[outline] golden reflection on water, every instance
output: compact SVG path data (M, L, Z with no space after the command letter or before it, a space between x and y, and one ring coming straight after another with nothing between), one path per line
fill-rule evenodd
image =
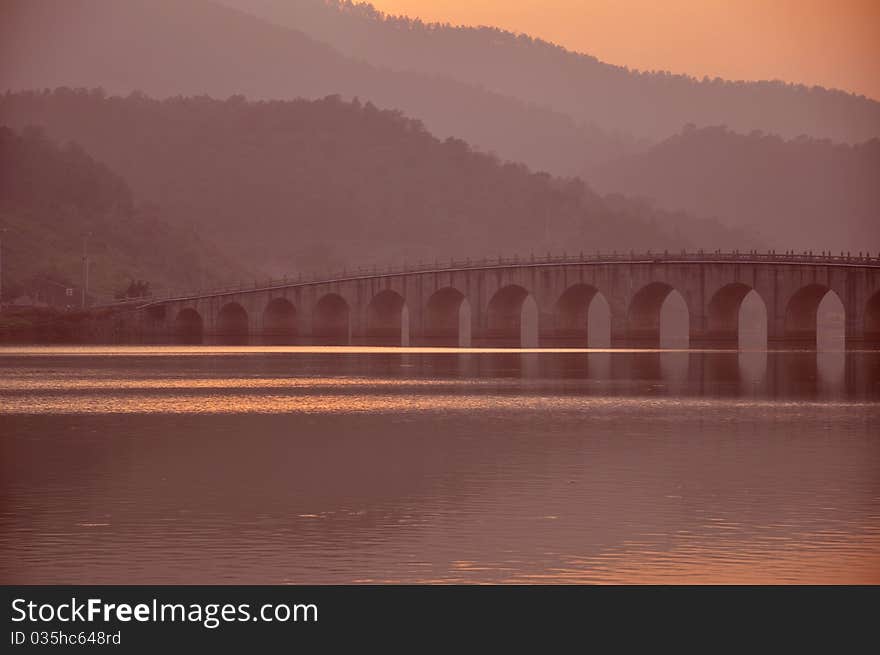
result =
M414 395L406 393L335 394L326 392L300 395L271 393L272 388L287 388L280 385L258 386L259 394L224 393L215 395L132 393L124 394L103 393L105 388L120 388L109 385L93 387L99 395L51 394L9 396L0 399L0 414L297 414L410 413L447 413L481 411L504 412L532 412L536 411L590 413L591 420L600 420L602 409L616 411L630 409L643 411L676 409L674 420L685 420L678 413L683 410L737 413L750 410L773 410L794 419L807 407L821 407L830 411L862 410L880 412L875 404L859 402L825 402L676 398L632 397L592 397L531 394L527 396L488 394L442 394ZM369 384L330 384L290 385L291 389L315 389L343 387L366 388ZM221 384L205 384L204 389L238 389L248 386L236 380ZM399 386L403 391L418 386L402 383L376 386ZM163 388L187 388L195 385L182 385ZM131 389L141 389L145 387L134 385ZM85 386L75 388L86 390L91 387ZM58 389L50 385L45 389Z
M117 389L136 390L154 389L160 391L172 389L251 389L255 390L288 389L298 390L334 388L363 389L394 387L436 388L449 387L496 387L500 384L511 387L518 386L514 380L485 380L385 379L360 376L319 378L315 377L297 377L283 378L277 377L217 378L125 378L109 377L102 380L99 376L81 377L77 374L65 374L53 373L53 378L46 379L45 373L35 372L31 375L10 376L0 380L0 391L91 390Z
M750 585L783 584L880 584L880 529L874 525L851 525L850 531L834 530L756 539L747 532L755 526L718 526L731 532L728 538L709 538L684 530L672 536L673 543L660 548L650 540L621 542L614 549L595 556L564 555L559 557L553 551L544 554L551 563L542 571L523 571L524 562L519 559L492 561L457 560L452 562L443 576L419 577L418 568L431 566L429 562L408 562L408 576L386 578L379 576L357 578L359 583L467 584L482 580L505 584L645 584L658 585L681 584L713 585L742 584ZM663 539L663 534L645 534Z
M624 543L616 550L593 557L570 557L540 572L521 573L518 562L489 564L472 561L454 561L447 575L438 578L404 579L360 578L359 583L467 584L488 574L493 582L505 584L596 584L661 585L678 584L715 585L820 584L880 584L880 533L873 529L865 534L801 534L798 541L782 538L778 544L755 543L744 549L742 541L731 540L725 544L680 534L680 544L661 550L649 543ZM829 560L828 549L835 551L835 556Z
M570 557L565 566L543 573L512 577L508 582L531 584L743 584L750 585L775 584L880 584L880 534L875 526L870 526L866 534L823 533L799 535L797 540L791 538L781 539L776 543L752 543L744 550L742 540L731 539L721 542L681 535L678 544L664 550L653 549L650 544L627 544L625 548L590 558ZM828 550L834 550L834 558L828 558Z

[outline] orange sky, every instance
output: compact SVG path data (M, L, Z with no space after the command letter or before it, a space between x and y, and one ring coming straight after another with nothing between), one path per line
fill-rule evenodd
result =
M880 99L880 0L369 0L381 11L467 25L485 24L539 36L569 48L597 56L607 62L645 70L659 69L731 79L775 79L840 88Z

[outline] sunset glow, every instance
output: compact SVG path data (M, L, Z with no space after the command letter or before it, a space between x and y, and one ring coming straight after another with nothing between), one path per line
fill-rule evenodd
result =
M642 70L660 70L736 80L779 79L789 82L832 87L880 99L880 4L874 0L771 0L744 0L734 3L721 0L508 0L375 0L374 5L383 12L419 17L424 20L469 25L488 25L543 38L573 50L598 57L605 62Z

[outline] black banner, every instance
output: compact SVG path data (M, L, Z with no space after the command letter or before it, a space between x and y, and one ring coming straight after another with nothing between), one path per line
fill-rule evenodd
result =
M871 628L880 596L877 588L611 587L324 586L94 587L3 587L7 631L3 652L27 652L37 648L91 648L119 652L196 649L329 647L347 645L411 647L416 652L440 644L466 644L475 636L499 643L523 644L522 638L539 645L572 639L586 648L612 638L617 646L646 640L691 641L708 629L721 642L776 638L786 642L827 638L828 646L839 646Z

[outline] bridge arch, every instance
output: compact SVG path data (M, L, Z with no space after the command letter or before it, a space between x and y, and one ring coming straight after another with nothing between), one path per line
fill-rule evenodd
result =
M536 301L524 287L513 284L501 288L492 297L488 304L486 337L496 345L508 345L516 347L529 348L538 347L538 309Z
M562 346L602 348L610 346L611 331L610 308L604 295L593 285L579 283L568 287L560 296L555 305L556 326L553 341Z
M822 349L835 349L842 347L845 336L845 310L843 304L835 291L827 286L819 283L813 283L801 287L791 295L786 305L784 327L784 335L787 340Z
M387 288L373 296L367 308L367 338L391 345L409 346L409 312L404 299L400 294Z
M878 291L870 297L865 306L864 325L864 337L866 341L873 342L880 342L880 291Z
M233 337L247 336L249 329L249 321L247 312L242 305L236 302L231 302L224 305L218 313L215 328L216 334L222 336L235 336Z
M462 347L469 347L471 343L471 305L463 293L452 287L444 287L433 293L428 299L425 310L423 334L426 342L432 345L446 345Z
M312 328L312 336L316 342L325 345L349 345L351 336L350 321L350 308L348 302L341 296L335 293L326 293L316 303L313 311Z
M687 347L689 343L690 325L690 312L684 297L670 284L663 282L651 282L640 288L631 298L627 314L627 333L630 344L635 346L668 348L673 347Z
M203 337L204 327L204 322L200 314L194 308L184 308L178 312L175 321L175 336L187 343L200 343Z
M766 347L767 323L767 309L765 301L753 287L740 282L735 282L724 285L714 293L707 306L707 338L711 341L743 347Z
M286 298L282 297L276 297L268 302L263 313L262 331L264 335L271 336L283 336L292 337L297 335L297 312L294 304Z

